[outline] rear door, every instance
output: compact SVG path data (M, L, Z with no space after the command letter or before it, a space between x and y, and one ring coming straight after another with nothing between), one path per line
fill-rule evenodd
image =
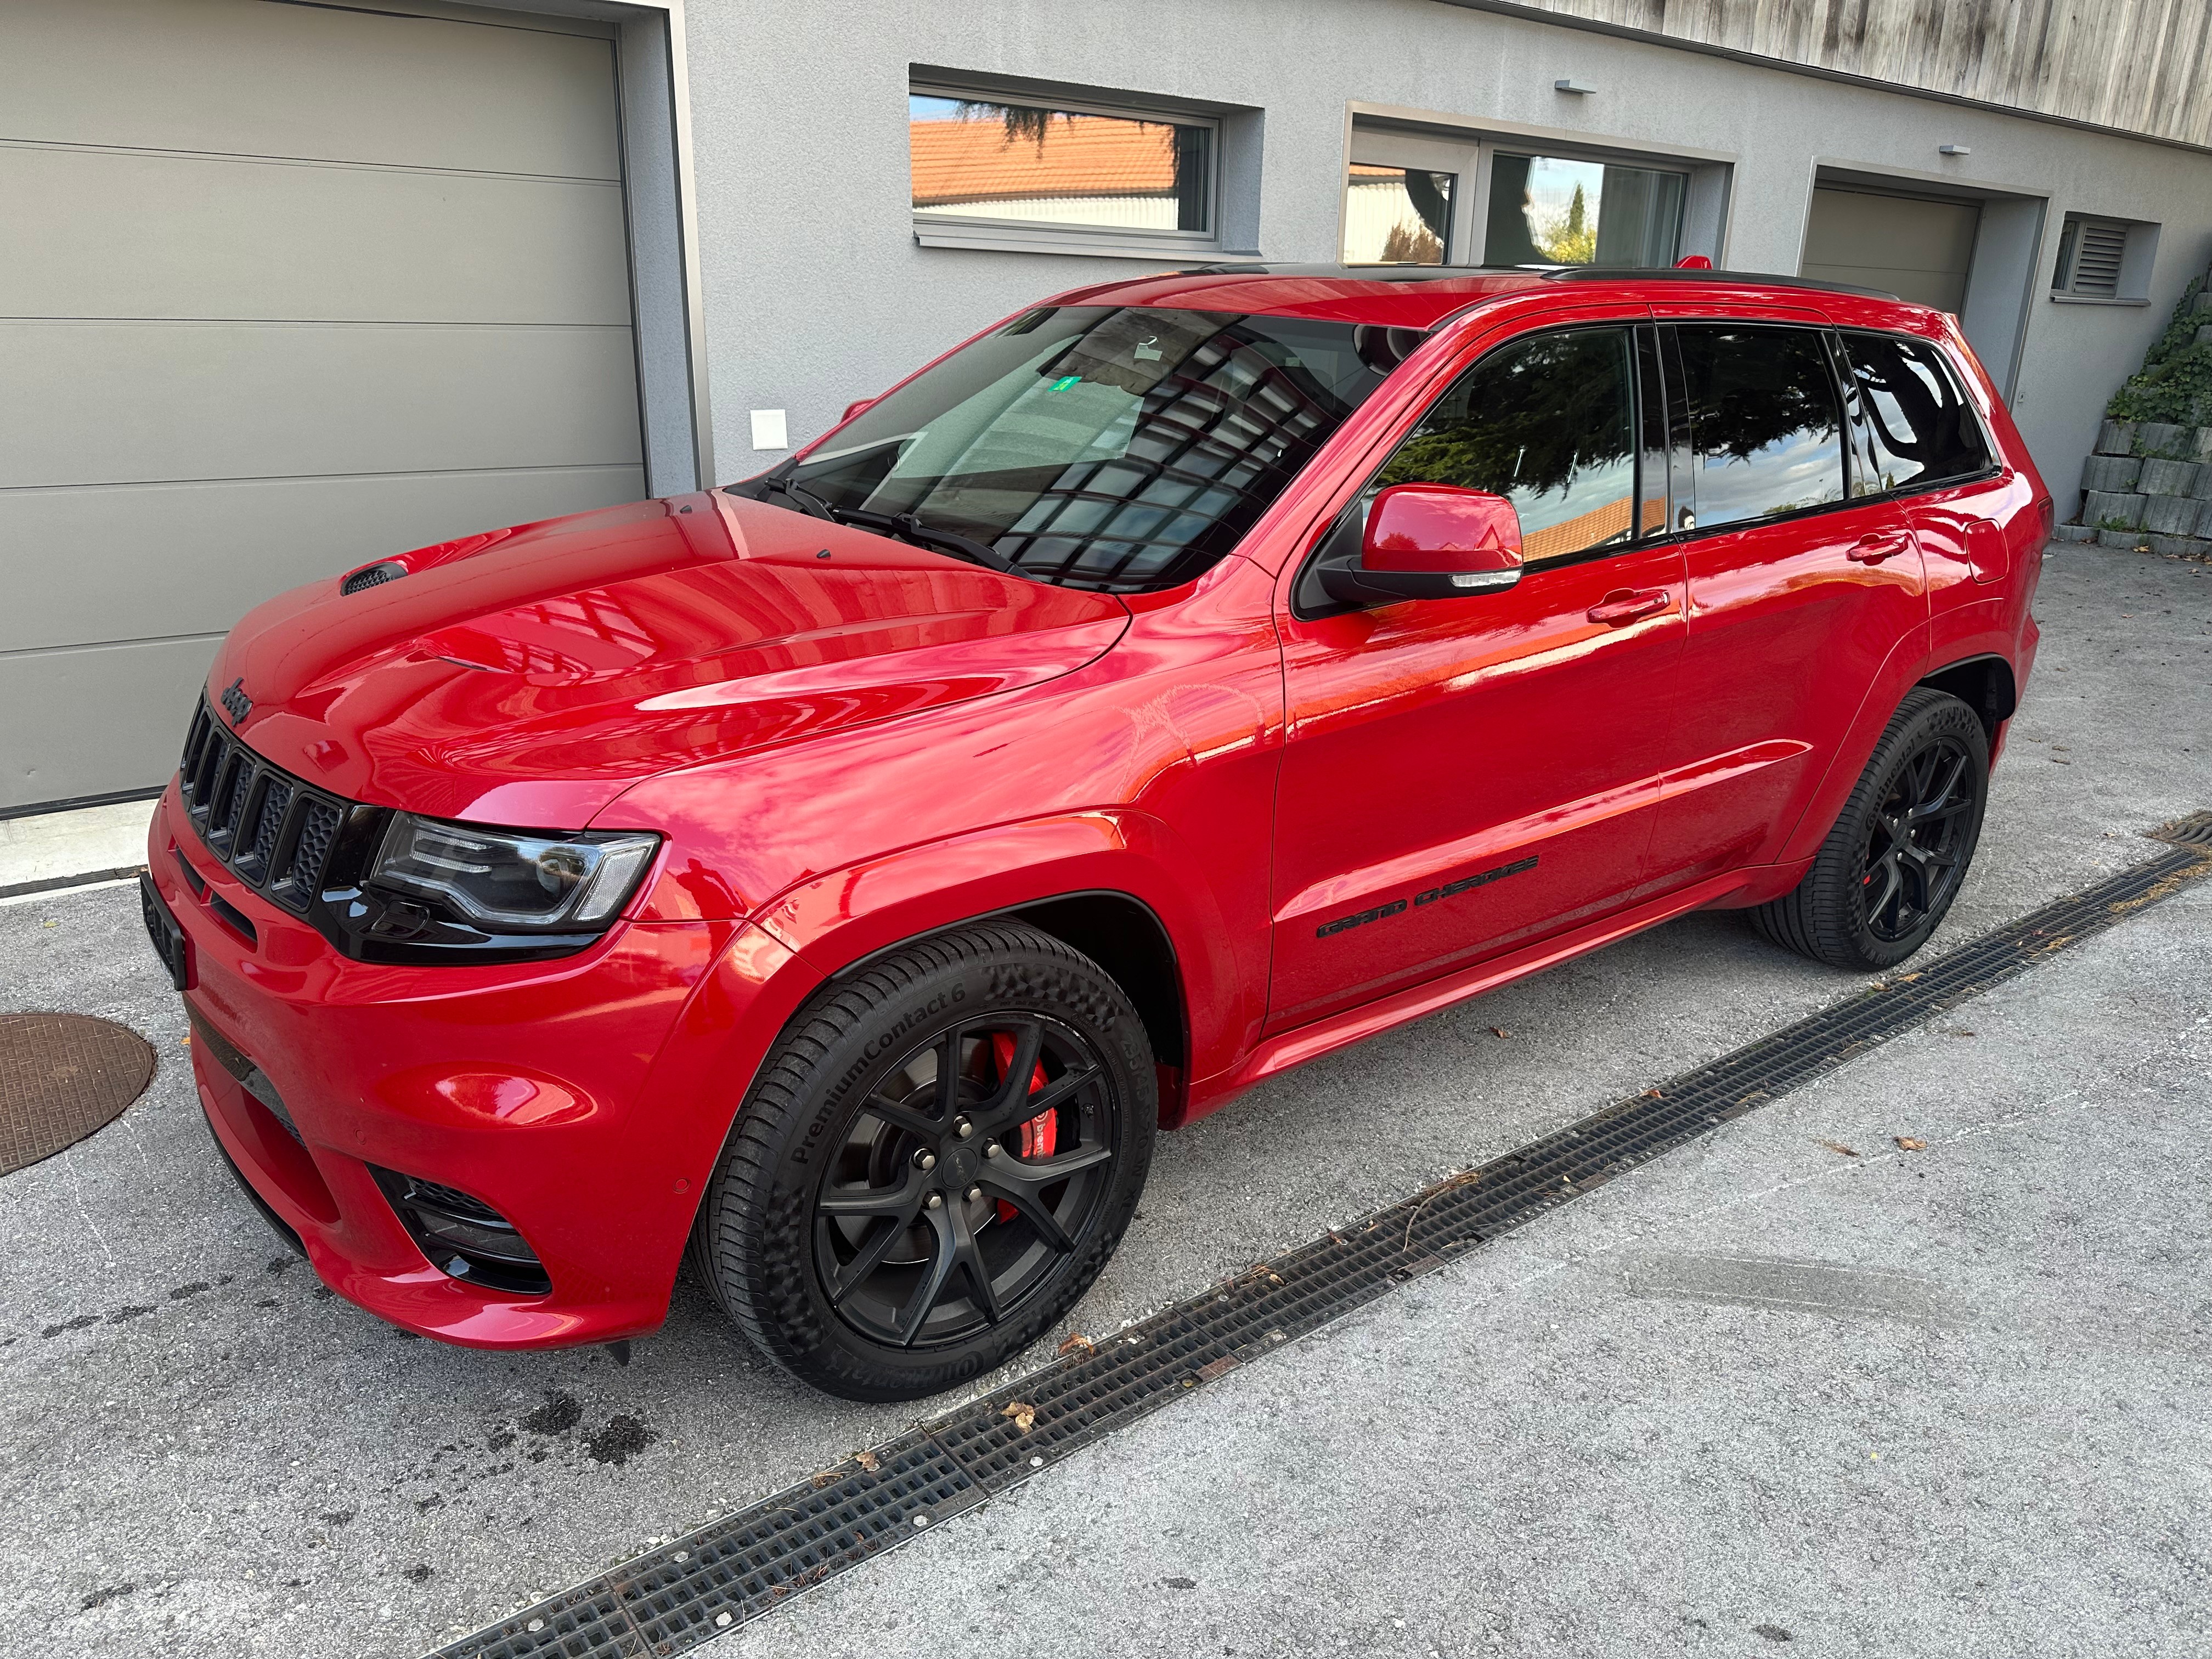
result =
M1639 424L1638 366L1656 362L1651 335L1621 320L1522 335L1485 353L1425 414L1340 522L1354 537L1375 487L1434 481L1505 494L1520 510L1527 566L1519 585L1505 592L1345 611L1301 592L1281 617L1289 726L1278 798L1271 1027L1295 1025L1376 997L1626 902L1646 878L1658 766L1683 639L1681 550L1666 541L1665 465Z
M1682 320L1665 329L1672 402L1693 519L1685 544L1689 611L1678 722L1653 845L1654 875L1670 886L1777 857L1886 663L1924 638L1929 605L1921 556L1904 507L1869 478L1849 477L1843 391L1826 331L1808 324Z
M1923 338L1849 329L1840 333L1841 359L1857 416L1852 456L1854 473L1874 489L1900 496L1927 565L1932 608L1972 602L2007 574L2010 563L2006 529L1998 520L2014 495L1998 469L1978 416L1938 348Z

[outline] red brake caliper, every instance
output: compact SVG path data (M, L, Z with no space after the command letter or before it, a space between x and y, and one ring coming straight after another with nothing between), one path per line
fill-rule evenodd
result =
M1048 1109L1020 1125L1020 1156L1025 1159L1048 1158L1054 1152L1057 1136L1057 1109ZM1013 1060L1014 1041L1010 1033L993 1033L991 1039L996 1068L1002 1080ZM1019 1212L1007 1200L997 1200L997 1218L1003 1223L1012 1222ZM1046 1086L1047 1078L1041 1060L1033 1072L1028 1092L1033 1094Z

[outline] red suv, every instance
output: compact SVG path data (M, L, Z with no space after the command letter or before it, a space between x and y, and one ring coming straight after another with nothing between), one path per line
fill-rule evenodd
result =
M2051 505L2007 411L1948 316L1874 295L1725 273L1243 268L1158 276L1066 293L973 338L749 483L466 538L293 591L255 610L222 645L150 836L147 921L190 1007L202 1103L247 1190L340 1294L422 1334L490 1348L608 1341L658 1328L683 1254L753 1341L803 1379L858 1399L927 1395L991 1368L1050 1328L1101 1270L1137 1204L1153 1140L1285 1068L1697 908L1742 908L1772 939L1843 969L1881 969L1911 955L1946 914L1975 848L1990 769L2036 647L2030 609Z

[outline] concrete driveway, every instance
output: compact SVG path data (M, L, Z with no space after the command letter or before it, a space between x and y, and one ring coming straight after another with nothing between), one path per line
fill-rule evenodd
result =
M732 1654L938 1652L946 1638L999 1652L1468 1655L1676 1651L1960 1654L2203 1652L2212 1587L2206 1109L2212 1105L2212 893L2193 887L1935 1025L1635 1174L1073 1460L1025 1487L721 1640ZM335 1299L282 1253L215 1159L190 1088L180 1006L152 962L128 887L0 902L0 1009L65 1008L125 1021L163 1055L153 1087L122 1119L70 1151L0 1180L0 1599L5 1644L38 1654L377 1655L416 1653L899 1431L921 1413L826 1401L764 1369L687 1285L663 1334L632 1349L496 1357L412 1340ZM1098 1333L1851 993L1858 981L1778 952L1718 915L1691 918L1290 1075L1162 1146L1140 1220L1069 1328ZM2044 579L2044 656L1998 781L1980 854L1939 951L2151 852L2138 831L2212 802L2212 568L2144 556L2057 547Z

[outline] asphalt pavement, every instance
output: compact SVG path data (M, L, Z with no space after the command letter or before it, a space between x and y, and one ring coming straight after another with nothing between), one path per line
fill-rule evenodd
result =
M708 1652L886 1655L960 1645L1013 1653L1522 1654L1674 1652L2202 1653L2211 1588L2205 1119L2212 1092L2212 896L2202 887L2151 908L1951 1016L1607 1188L727 1637ZM333 1297L281 1251L215 1158L190 1085L181 1008L151 959L128 887L0 900L0 1009L72 1009L128 1023L163 1056L149 1092L108 1129L0 1184L0 1650L45 1655L404 1655L422 1650L902 1430L921 1407L861 1407L811 1395L758 1361L687 1284L664 1332L630 1350L489 1355L408 1338ZM1851 993L1862 981L1775 951L1729 915L1686 920L1288 1075L1162 1145L1139 1222L1067 1328L1097 1334ZM2056 548L2038 605L2045 642L1966 890L1930 950L1940 951L2150 854L2141 830L2212 803L2212 568L2148 556Z

